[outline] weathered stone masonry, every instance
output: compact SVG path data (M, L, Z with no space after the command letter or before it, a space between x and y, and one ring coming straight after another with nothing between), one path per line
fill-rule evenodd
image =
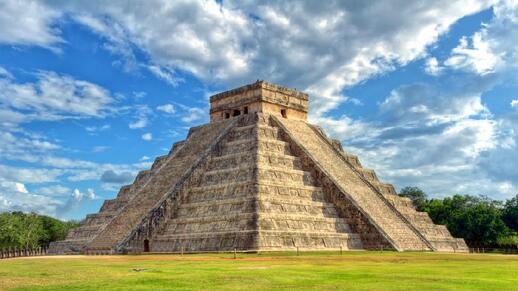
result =
M235 249L249 251L302 249L381 249L439 251L466 251L467 247L462 239L454 239L445 227L433 224L426 213L417 212L409 199L398 197L392 185L380 182L373 171L362 167L357 157L345 152L338 141L329 139L321 129L307 123L308 96L301 92L262 81L211 96L211 123L191 129L186 140L175 144L169 154L156 159L151 169L139 173L132 185L123 186L115 199L105 201L99 213L89 215L80 227L70 232L65 241L53 243L49 252L99 254L118 253L230 251Z

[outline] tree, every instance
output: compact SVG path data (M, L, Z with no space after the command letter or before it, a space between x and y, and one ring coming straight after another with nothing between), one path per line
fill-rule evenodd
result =
M3 248L19 246L20 244L20 235L19 231L22 227L22 222L20 216L14 215L10 213L0 213L0 247Z
M502 218L508 227L517 232L518 232L518 193L513 199L507 200L502 211Z
M63 240L70 229L77 227L79 223L75 221L64 222L54 218L33 213L11 212L0 213L0 248L16 247L19 248L34 248L40 246L47 246L51 241Z
M20 243L22 247L27 248L34 248L38 246L38 243L41 236L44 235L44 231L42 222L40 218L37 214L33 213L25 214L22 213L21 217L23 226L19 231L20 237Z
M418 211L422 211L422 210L426 203L427 197L426 193L419 188L417 187L405 187L400 191L399 196L406 197L412 200L412 201L414 205Z
M453 197L449 197L442 199L434 199L427 201L423 210L428 212L434 223L446 225L454 237L463 237L470 246L479 246L497 244L498 238L508 236L510 233L501 216L501 212L502 202L491 200L487 198L467 195L454 195Z

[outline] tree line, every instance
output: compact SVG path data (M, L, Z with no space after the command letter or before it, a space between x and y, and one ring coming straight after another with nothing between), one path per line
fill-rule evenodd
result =
M518 247L518 195L506 201L494 200L484 196L456 195L440 199L436 198L429 199L426 193L417 187L404 187L398 195L410 198L417 210L427 212L434 223L445 225L454 237L464 238L469 247ZM0 248L34 248L46 246L53 241L63 240L70 229L77 227L80 223L76 221L63 221L50 217L33 213L11 212L0 213Z
M506 248L511 247L518 248L518 195L511 199L504 201L494 200L484 196L460 195L456 195L440 199L436 198L429 199L425 192L417 187L404 187L398 195L410 198L413 202L417 210L427 212L434 223L445 225L454 237L464 238L469 247Z
M34 213L26 213L15 211L17 212L8 212L0 213L0 249L14 248L33 249L40 247L44 247L48 246L50 242L64 239L69 230L80 225L78 221L63 221L47 216Z

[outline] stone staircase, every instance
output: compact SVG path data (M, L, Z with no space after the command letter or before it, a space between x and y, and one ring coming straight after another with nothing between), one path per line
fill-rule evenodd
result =
M410 200L398 197L392 185L380 182L373 170L363 168L358 158L343 151L340 142L329 139L321 129L307 123L309 96L302 92L262 81L210 96L210 123L190 129L186 140L175 144L168 155L157 158L151 169L140 172L132 185L124 186L115 199L105 201L99 213L88 215L81 227L71 231L65 241L51 244L50 253L75 253L98 254L154 252L176 252L285 250L290 249L314 250L325 249L384 249L430 251L463 251L468 249L463 240L453 238L444 226L434 225L427 214L415 211Z
M67 235L64 241L52 242L48 251L50 254L77 253L82 253L87 245L95 238L126 205L135 195L139 190L143 186L166 159L172 155L172 152L168 155L160 156L156 158L150 170L146 170L139 172L132 184L121 187L115 199L105 200L98 213L87 215L85 219L79 227L71 230Z
M339 151L343 158L347 161L368 181L384 196L389 203L393 205L400 214L405 217L407 221L423 235L429 243L433 246L434 250L440 251L461 252L469 252L468 247L463 239L454 238L445 226L434 224L427 213L417 211L409 198L398 196L393 185L381 182L373 170L369 169L363 168L357 156L352 155L345 152L338 141L334 140L331 144Z
M325 201L321 188L315 187L311 173L303 170L299 158L292 155L289 144L279 139L279 130L269 125L268 117L256 115L247 119L232 130L222 143L218 151L211 156L209 164L198 185L191 188L162 233L155 236L150 243L150 250L160 252L180 252L244 250L278 250L293 249L299 247L303 249L363 248L358 234L354 234L344 219L340 218L333 205Z
M212 123L200 127L191 129L187 140L176 145L171 152L169 158L160 160L151 171L153 173L120 210L115 217L109 221L105 227L101 229L99 234L92 239L85 249L86 254L106 254L115 252L115 248L133 229L153 207L179 180L182 176L193 164L199 156L200 153L204 152L225 128L230 122L224 122ZM108 205L112 204L108 201Z
M380 182L373 170L363 168L357 157L344 152L339 142L328 139L323 132L302 121L294 121L256 113L191 129L187 139L175 144L168 155L157 158L150 170L140 172L132 185L122 187L116 198L105 201L99 213L88 215L81 227L70 232L65 241L55 243L50 247L53 253L72 253L103 254L148 251L157 252L176 252L284 250L299 248L303 250L336 249L374 249L463 251L467 249L463 240L453 238L444 226L434 225L427 214L415 211L410 200L397 196L392 185Z
M360 172L345 159L338 155L334 145L306 122L273 117L274 120L283 130L291 141L315 163L317 168L332 181L355 207L360 210L396 250L434 250L433 246L424 237L402 214L397 211L393 204L389 203L385 196L367 182L365 176L372 172ZM349 157L352 162L359 165L359 160Z

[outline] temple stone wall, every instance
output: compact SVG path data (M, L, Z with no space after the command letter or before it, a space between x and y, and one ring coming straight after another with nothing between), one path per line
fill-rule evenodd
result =
M86 251L93 253L112 252L114 246L128 235L132 230L143 218L151 208L155 205L178 180L197 158L199 153L203 152L214 140L229 123L228 120L216 123L212 123L193 131L185 142L175 154L173 150L172 158L164 163L157 171L140 189L137 193L120 212L86 247Z
M208 166L202 176L199 184L191 185L174 215L163 231L155 235L150 241L151 251L166 252L227 251L235 249L242 250L277 250L301 248L306 249L324 249L329 248L358 249L362 247L359 235L351 232L350 228L344 219L339 217L333 205L325 200L322 190L315 186L311 174L301 169L300 160L291 154L289 144L279 139L278 129L270 126L268 118L260 114L254 114L243 118L221 143L221 145L208 160Z
M264 81L257 81L257 82L211 96L210 99L211 106L210 113L211 121L216 121L233 117L243 114L259 113L270 114L287 117L294 119L306 120L308 109L308 95L296 90L287 88Z
M426 213L417 212L409 199L398 196L393 186L380 181L373 170L363 168L358 158L344 151L340 142L328 138L323 130L306 122L308 99L304 93L262 81L211 96L211 123L191 128L186 140L174 144L169 154L157 158L150 169L139 172L133 184L122 187L114 199L106 200L98 213L88 215L80 227L70 231L65 240L51 244L50 253L79 253L94 254L160 252L193 252L242 250L247 251L358 249L382 249L432 251L466 251L467 247L462 239L453 238L444 226L434 224Z

